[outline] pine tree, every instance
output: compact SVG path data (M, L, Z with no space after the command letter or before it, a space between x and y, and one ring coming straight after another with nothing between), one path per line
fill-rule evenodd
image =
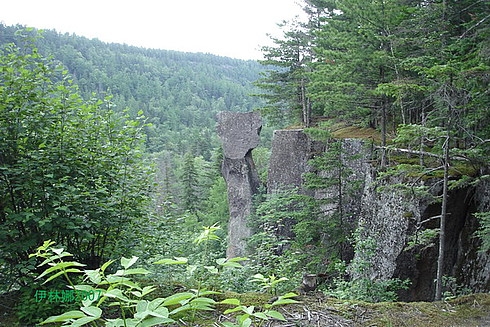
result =
M199 206L199 194L198 190L199 184L199 178L198 173L196 169L194 156L190 153L187 153L184 157L182 177L181 176L181 181L183 189L182 198L182 209L195 214L198 210Z
M273 38L275 46L262 47L265 59L261 63L269 68L264 74L265 75L255 84L266 92L258 95L267 101L266 107L262 108L262 114L271 121L277 123L282 123L285 121L291 123L299 123L307 127L311 124L312 104L307 91L309 81L308 79L309 65L313 60L313 55L311 45L312 37L310 31L305 24L296 19L288 23L285 21L281 26L285 31L282 39L278 38Z

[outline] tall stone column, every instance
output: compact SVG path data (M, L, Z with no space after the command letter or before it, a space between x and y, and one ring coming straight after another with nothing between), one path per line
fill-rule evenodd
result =
M304 181L303 177L304 173L308 172L308 161L311 156L313 143L303 131L302 129L290 129L288 130L275 130L273 135L272 144L272 151L269 164L267 187L268 193L276 193L282 190L290 190L295 188L302 189Z
M260 139L260 131L262 126L261 117L257 112L243 113L222 112L218 114L218 122L217 131L222 143L224 155L222 166L222 174L226 182L227 186L230 216L228 227L228 241L227 256L228 258L246 255L246 239L251 236L251 229L247 225L247 219L251 212L253 195L257 193L260 182L252 157L252 149L258 146Z

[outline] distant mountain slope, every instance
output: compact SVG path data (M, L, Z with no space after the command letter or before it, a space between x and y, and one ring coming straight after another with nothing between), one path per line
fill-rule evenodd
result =
M96 39L90 39L70 34L62 34L47 29L35 43L43 55L51 55L67 68L84 97L90 97L94 93L101 97L108 92L113 95L113 100L119 109L129 108L131 114L142 110L153 124L148 130L148 148L152 151L170 150L180 153L191 151L196 155L202 154L207 157L216 140L214 130L216 113L223 110L236 111L249 111L260 106L260 99L249 96L257 91L251 83L258 79L263 67L255 61L248 61L200 53L190 53L142 48L120 44L108 44ZM20 26L5 26L0 24L0 43L20 42L20 38L15 36L16 31L26 27ZM35 30L26 34L33 35L37 34Z

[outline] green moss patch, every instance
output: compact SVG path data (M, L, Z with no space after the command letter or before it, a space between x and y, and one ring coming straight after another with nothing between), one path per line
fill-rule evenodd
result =
M380 132L372 128L353 126L346 126L332 131L332 135L336 138L357 138L369 140L373 141L376 143L381 143L381 136Z
M425 302L403 303L404 302L368 304L370 303L358 303L354 305L347 305L337 306L339 309L343 306L345 315L355 322L354 326L396 326L419 327L432 327L463 326L467 327L488 326L490 323L490 294L473 294L449 301L433 302Z

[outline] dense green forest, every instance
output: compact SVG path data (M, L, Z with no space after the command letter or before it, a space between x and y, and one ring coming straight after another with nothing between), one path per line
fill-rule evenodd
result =
M305 2L306 21L295 20L283 22L284 36L274 40L275 45L262 49L266 58L262 63L273 67L256 84L268 92L263 97L267 102L261 112L272 121L287 120L302 127L315 138L326 139L340 126L345 125L370 128L378 133L340 133L342 137L365 137L373 143L377 153L374 163L381 175L418 176L425 179L434 174L440 178L443 190L437 201L441 202L440 226L432 230L439 239L439 255L436 280L435 299L442 299L445 235L449 191L477 184L488 178L490 147L490 98L489 94L490 72L490 7L488 1L348 1L310 0ZM318 226L318 219L297 218L297 222L311 225L310 231L325 230L312 241L311 232L293 241L298 250L310 244L326 250L320 239L336 231L325 226ZM347 235L357 254L363 246L367 253L373 250L373 245L351 230ZM331 152L311 163L327 171L332 168L332 156L342 157L341 151L334 147ZM314 177L311 181L316 189L336 184L335 179ZM341 225L344 212L338 211L331 216L328 223ZM488 226L478 235L483 238L483 249L488 249ZM489 214L486 210L478 215L483 226L487 226ZM351 262L347 270L360 269L359 262ZM326 257L339 259L334 254L337 249L327 251ZM272 214L266 227L281 216ZM396 156L396 152L413 155L406 158ZM299 267L314 263L309 257ZM342 198L334 200L338 207L342 209ZM344 192L355 187L355 180L347 188ZM338 172L337 178L342 180L342 172ZM265 201L266 213L270 209ZM294 205L298 200L287 202Z
M299 285L306 268L312 274L327 273L334 277L322 290L337 298L373 301L396 301L396 291L406 287L406 281L349 281L349 273L366 263L341 257L343 247L360 252L373 247L359 230L342 230L335 219L319 219L321 202L312 197L294 192L273 195L259 194L251 221L258 231L250 241L250 261L242 267L243 258L224 259L228 211L225 181L220 177L221 151L215 130L216 114L221 111L246 112L259 109L268 124L266 128L290 126L305 128L310 135L324 140L330 138L332 125L347 124L377 131L375 166L384 174L439 173L446 189L476 184L488 177L490 148L490 10L488 1L410 1L308 0L303 3L308 19L282 22L284 35L262 50L266 59L258 63L198 53L185 53L112 44L73 35L0 25L0 189L0 293L15 294L15 300L7 304L16 314L21 326L36 324L51 315L69 312L53 321L74 321L111 326L148 326L196 319L196 312L213 310L215 291L264 291L280 296L260 313L242 305L236 298L223 301L242 314L226 326L249 326L253 321L283 318L274 307L294 302L289 292ZM39 302L37 291L66 287L59 277L69 277L68 282L79 291L108 291L105 302L88 301L80 312L76 303ZM275 223L286 216L298 223L285 251L278 251L285 243L274 230ZM264 184L267 176L268 132L263 145L254 151L254 159ZM483 241L482 251L490 249L490 214L482 212L478 214L482 227L478 235ZM320 170L335 166L339 155L335 151L310 163ZM413 156L400 164L387 155L396 148L409 152ZM309 175L307 187L321 189L333 181ZM455 162L463 157L465 164L458 167L458 178L449 178ZM147 301L142 298L154 290L160 296ZM328 246L324 243L325 235L331 236ZM49 282L36 278L41 272Z
M226 229L228 210L225 184L220 175L220 146L215 130L216 114L221 111L249 111L259 106L262 100L250 95L258 90L253 84L263 69L259 63L204 54L147 49L117 44L107 44L97 40L49 31L39 31L19 26L0 26L1 55L2 137L2 242L0 270L2 291L20 290L23 294L18 311L21 321L32 322L40 318L32 313L32 293L38 283L33 281L35 262L27 256L44 240L50 239L68 248L76 259L94 268L109 259L134 254L149 263L158 256L199 254L199 248L187 251L203 225L219 223ZM216 248L216 257L224 251L224 240ZM49 308L42 316L49 316Z
M35 42L36 46L41 54L52 57L67 69L83 98L112 96L111 100L120 111L128 108L133 118L141 109L152 126L146 129L147 138L146 147L150 152L170 151L180 154L191 152L209 159L217 139L214 132L215 116L218 111L249 111L259 106L260 100L249 95L258 91L250 83L256 80L263 69L257 62L240 60L200 53L185 53L173 51L140 48L121 44L108 44L95 39L89 39L72 34L60 34L52 30L44 30ZM22 26L12 27L0 26L0 39L3 44L10 42L23 43L22 38L16 37L14 32ZM38 34L37 30L26 34Z

